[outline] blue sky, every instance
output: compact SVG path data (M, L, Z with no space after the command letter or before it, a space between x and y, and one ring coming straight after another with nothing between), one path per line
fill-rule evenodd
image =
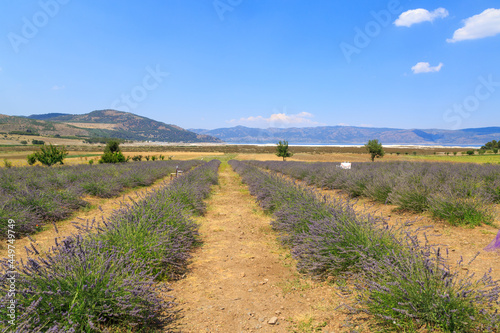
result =
M448 129L499 126L500 95L500 3L496 0L411 1L345 0L186 0L102 1L52 0L30 1L2 0L0 11L0 114L25 115L54 112L81 113L110 108L126 111L187 128L215 128L242 125L253 127L297 127L323 125L340 125L409 128L441 128Z

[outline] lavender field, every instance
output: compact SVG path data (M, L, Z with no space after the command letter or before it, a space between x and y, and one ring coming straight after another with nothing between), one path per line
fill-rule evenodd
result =
M46 168L47 167L20 167L8 169L4 168L0 169L0 217L2 221L0 228L1 237L7 237L7 220L12 219L16 221L18 235L28 235L37 231L37 226L67 218L76 210L87 205L83 197L88 196L107 198L119 195L124 189L150 185L158 179L162 178L175 171L177 165L182 170L188 170L195 166L199 165L204 162L193 160L188 161L169 161L139 162L120 164L83 165Z
M445 220L454 225L477 226L483 224L491 224L495 217L491 205L500 203L500 165L456 164L447 163L415 162L359 163L353 163L351 171L338 168L338 163L317 163L260 161L251 161L253 165L278 172L303 181L307 184L326 189L338 189L343 191L351 197L366 197L378 202L395 205L400 209L416 213L429 212L436 218Z
M191 219L191 215L203 214L205 210L204 200L209 194L212 185L217 184L219 161L214 160L197 167L166 185L152 192L141 200L116 211L110 218L99 224L95 222L81 226L80 233L57 243L47 256L38 256L34 247L32 258L19 267L19 263L14 264L21 273L16 274L16 325L10 325L7 306L12 298L9 294L9 287L12 282L12 263L3 262L3 273L0 277L0 330L10 332L101 332L111 330L117 332L167 328L175 316L172 299L164 294L170 292L163 281L173 279L184 273L190 249L199 242L198 227Z
M245 163L237 161L229 161L232 166L241 176L262 207L275 217L272 226L280 235L282 243L290 247L292 254L297 260L297 267L301 272L322 278L332 276L349 281L353 288L345 292L356 294L356 300L351 306L352 311L366 313L377 318L380 325L377 330L404 332L436 330L446 332L476 332L497 331L500 327L500 318L498 311L500 284L486 273L481 277L451 269L446 259L447 250L420 243L416 234L405 227L389 227L379 219L355 213L350 205L341 200L330 202L309 188L300 186L280 175L259 170L255 165L283 170L276 166L283 165L289 167L288 171L297 177L314 179L322 169L316 169L318 173L306 173L308 169L297 163Z

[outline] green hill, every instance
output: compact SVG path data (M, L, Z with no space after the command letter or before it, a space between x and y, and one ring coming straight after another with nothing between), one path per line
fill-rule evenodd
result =
M25 119L26 123L32 122L37 124L38 127L50 128L54 127L48 135L60 134L65 136L69 135L91 137L111 137L129 140L142 141L177 142L195 143L198 142L222 142L221 140L211 136L195 133L174 125L168 124L127 112L112 110L99 110L84 114L79 115L65 114L56 114L32 115L27 118L17 117L11 117ZM68 130L71 129L76 133L72 134L53 133L57 127L63 127ZM46 119L45 121L37 120L38 119ZM42 131L39 132L43 135Z

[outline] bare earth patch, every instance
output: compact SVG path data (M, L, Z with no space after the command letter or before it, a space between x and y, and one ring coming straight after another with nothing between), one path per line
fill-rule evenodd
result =
M343 302L334 283L312 281L299 276L295 268L295 263L290 257L289 251L280 247L270 226L271 217L264 214L238 176L225 162L221 167L220 182L208 202L209 208L207 214L198 220L204 245L194 252L187 277L172 284L173 294L179 304L182 316L178 321L178 329L183 332L312 332L316 331L331 332L348 331L343 325L347 319L343 309L335 309Z
M49 224L45 225L42 231L34 235L29 236L35 241L34 243L27 237L16 239L15 245L16 249L16 261L26 261L28 255L25 247L31 248L32 243L36 246L37 250L43 253L51 249L55 244L56 237L60 240L72 235L78 231L74 224L91 223L93 219L100 222L104 218L110 217L114 210L120 209L124 205L132 202L132 200L137 201L149 192L162 186L169 180L169 176L158 180L151 186L143 188L129 190L125 192L119 197L108 199L93 197L87 197L83 199L90 203L90 207L75 212L74 216L62 221L56 222L57 233L53 225ZM0 258L7 258L7 251L6 240L4 240L0 249Z

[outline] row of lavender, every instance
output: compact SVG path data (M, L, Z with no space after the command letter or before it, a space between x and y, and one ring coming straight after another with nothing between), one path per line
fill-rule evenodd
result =
M164 293L170 291L161 281L172 278L184 272L190 249L198 242L198 227L190 218L190 214L203 214L205 210L203 199L209 195L211 186L218 182L217 170L220 162L215 160L198 167L173 181L168 185L152 192L141 200L118 211L100 225L83 226L79 234L57 243L48 256L36 256L21 267L21 273L15 277L16 290L15 325L10 325L7 306L10 302L8 292L12 281L11 274L4 272L0 278L0 330L12 332L100 332L109 330L124 331L168 325L173 318L172 303ZM9 263L4 263L4 270L10 271Z
M298 270L318 276L339 275L356 281L359 301L363 310L379 319L384 328L391 328L397 331L410 331L424 327L441 329L446 332L462 332L493 331L500 328L500 319L495 310L498 306L500 286L487 275L478 280L472 280L472 276L467 275L460 277L450 270L440 250L418 242L416 236L403 227L389 228L380 220L368 215L364 216L356 214L350 205L339 200L332 203L309 188L300 186L279 175L262 171L252 165L237 161L230 161L233 168L240 174L252 193L264 209L274 215L273 228L280 233L283 243L290 247L293 255L298 261Z
M125 188L151 185L154 181L175 171L176 165L185 171L203 162L191 160L193 161L174 161L142 162L127 164L113 164L68 166L48 168L44 167L23 167L7 169L0 169L0 221L16 220L19 234L24 235L34 233L37 226L66 218L75 210L88 204L82 197L88 195L106 198L116 196ZM0 238L6 238L7 223L1 222L0 227Z
M343 190L352 197L364 196L379 202L397 205L401 209L418 213L428 211L437 218L447 220L453 225L464 224L474 226L484 223L489 224L493 222L494 216L491 204L500 202L500 165L461 164L416 162L358 163L352 163L352 170L342 170L336 163L270 162L264 162L252 161L254 165L283 173L321 188Z

